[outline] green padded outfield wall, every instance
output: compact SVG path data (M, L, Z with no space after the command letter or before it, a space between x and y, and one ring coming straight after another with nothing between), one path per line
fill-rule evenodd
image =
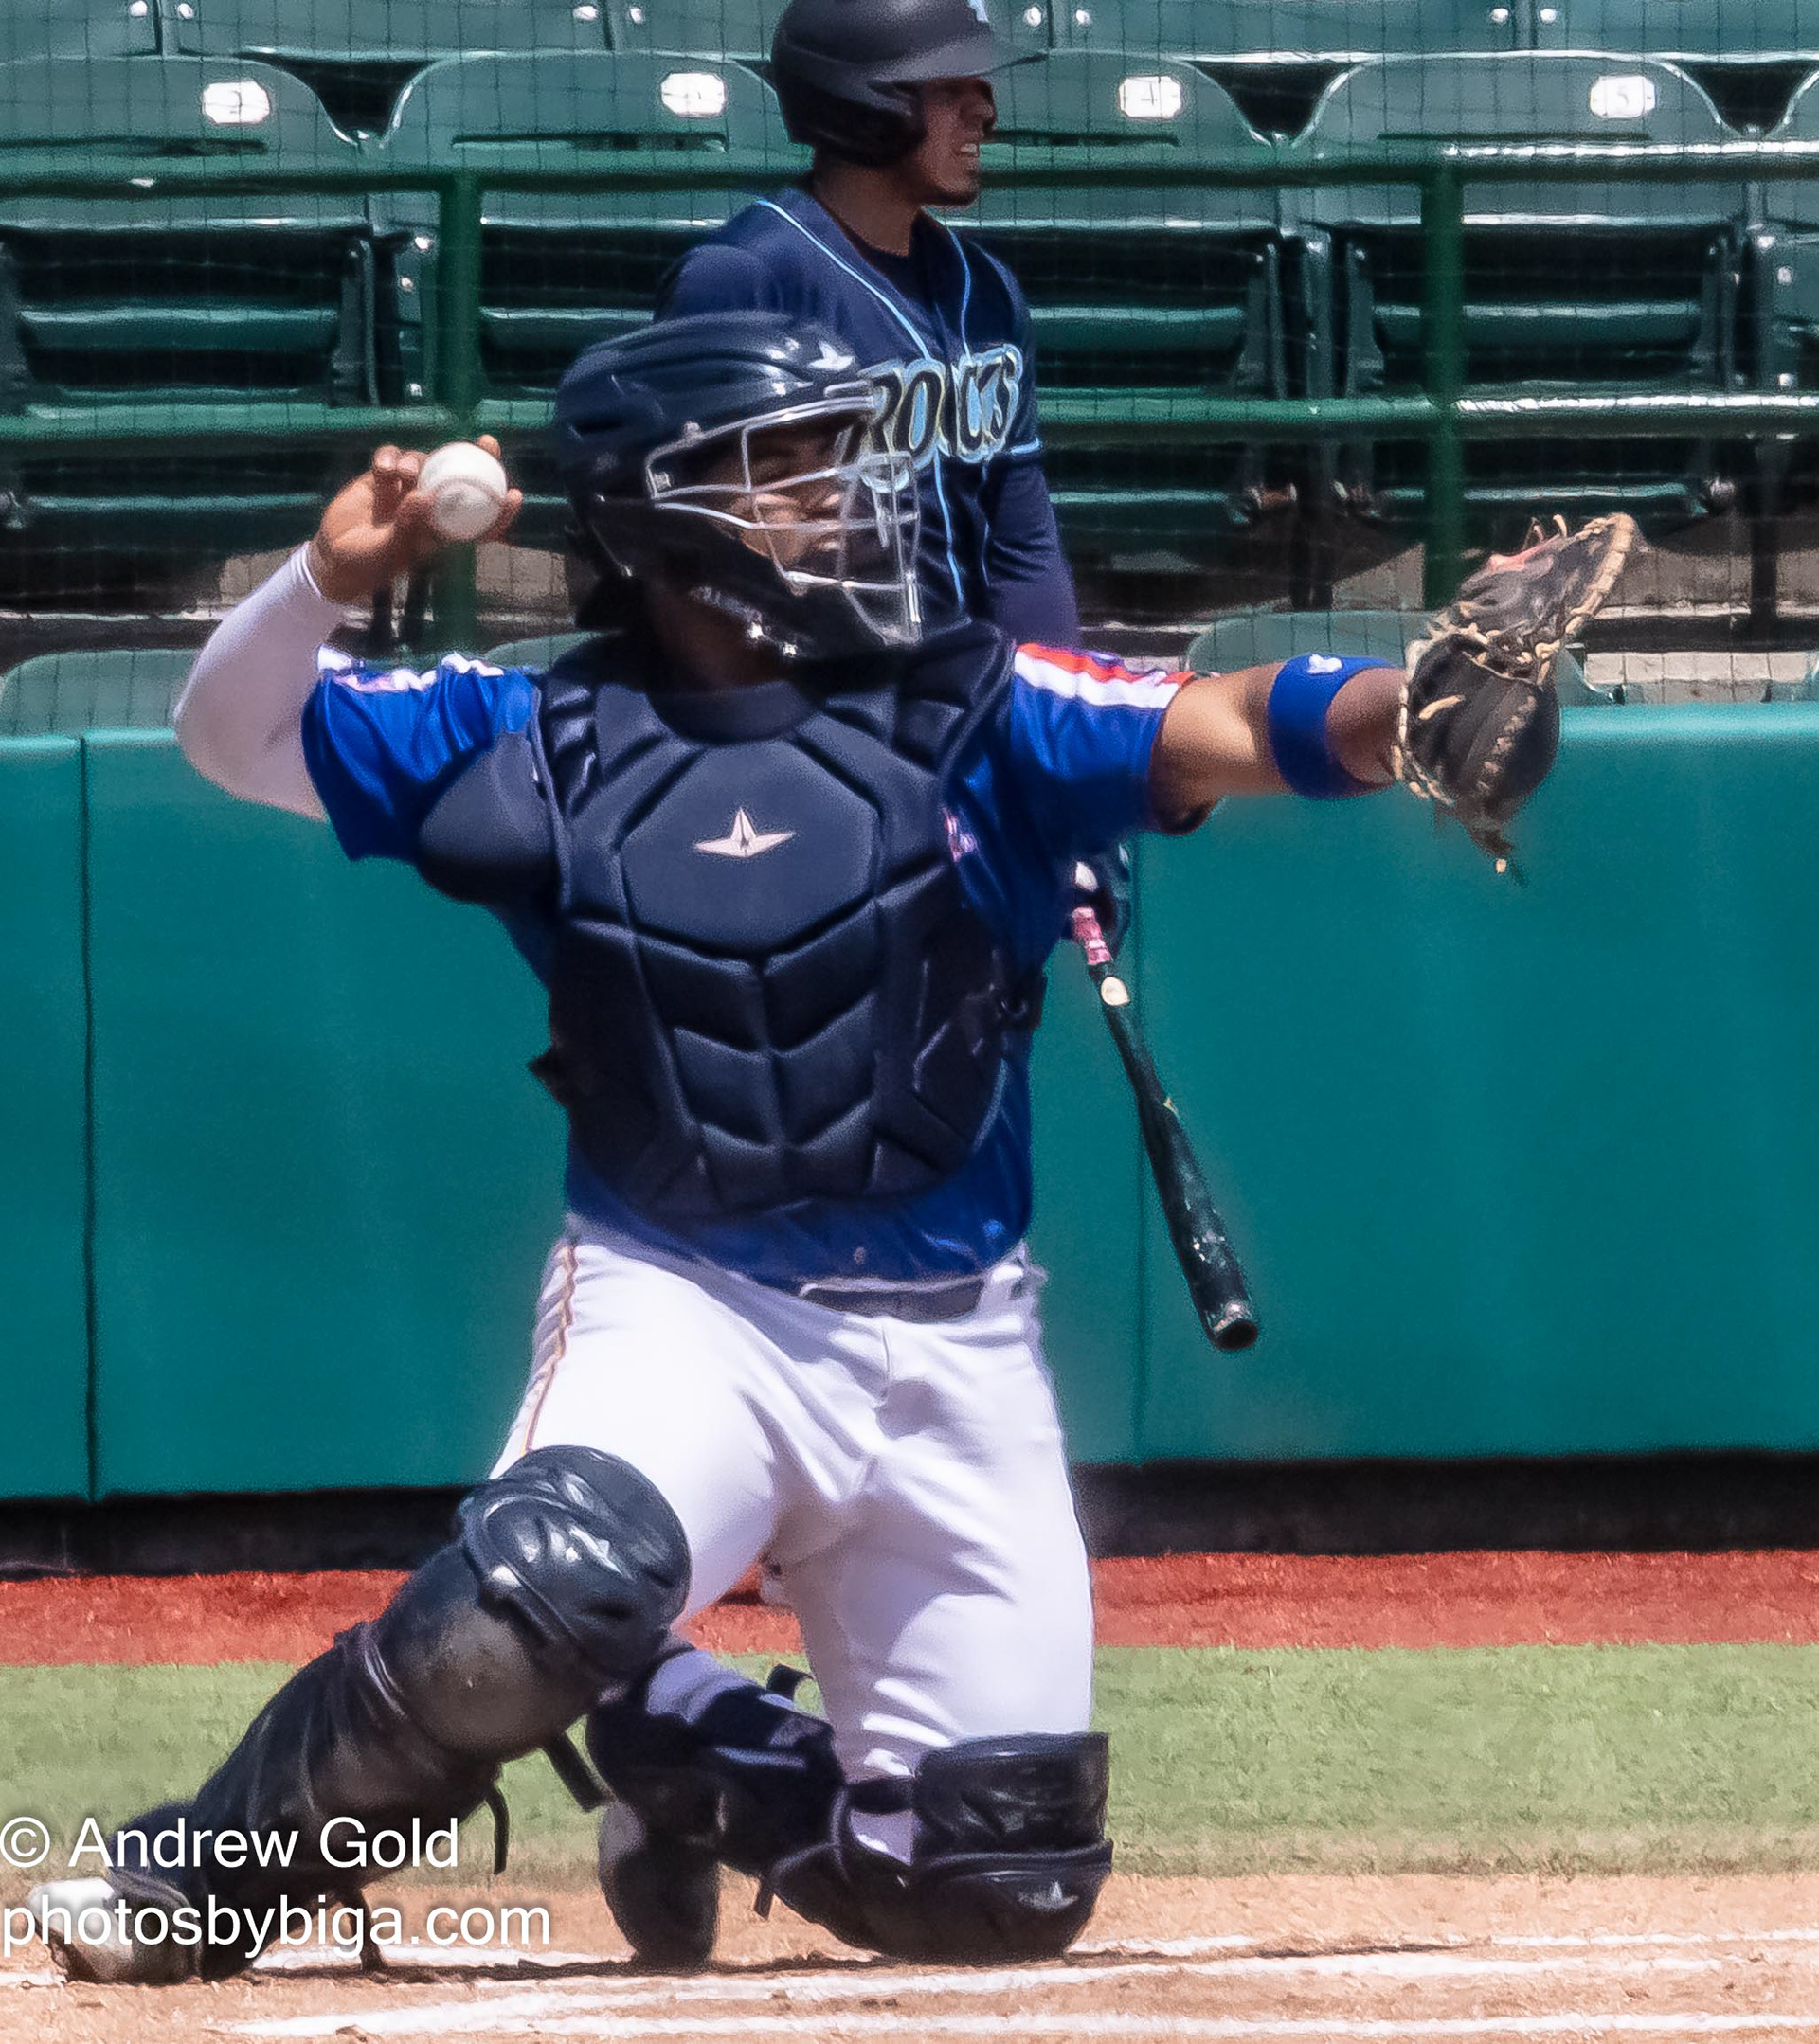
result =
M1819 948L1808 878L1819 862L1819 705L1572 711L1561 766L1520 833L1530 885L1515 888L1405 797L1355 805L1230 803L1196 839L1144 847L1136 977L1161 1064L1196 1134L1251 1268L1266 1336L1246 1356L1216 1357L1194 1326L1159 1223L1115 1066L1076 960L1061 952L1037 1061L1038 1255L1054 1273L1046 1301L1052 1351L1076 1457L1461 1455L1819 1443L1819 1060L1807 1051L1819 1008ZM538 995L494 924L432 898L408 872L346 866L324 829L228 801L194 778L167 739L121 732L88 742L98 1479L102 1493L460 1481L483 1468L521 1383L537 1264L557 1217L558 1119L521 1067L541 1040ZM44 1329L28 1388L46 1422L0 1477L14 1495L80 1489L82 1474L79 795L71 747L6 748L21 792L0 809L35 887L12 893L7 1016L36 1016L47 1082L12 1103L7 1195L34 1231L9 1282Z
M9 1420L0 1430L0 1496L82 1496L88 1485L88 1354L83 1242L85 1192L85 1013L82 963L81 765L80 744L70 738L0 741L0 1044L5 1049L6 1080L0 1086L0 1394Z
M1031 1236L1032 1253L1049 1276L1041 1300L1045 1351L1054 1377L1071 1455L1076 1461L1130 1461L1137 1455L1140 1379L1137 1336L1141 1242L1141 1192L1147 1180L1128 1088L1078 951L1070 944L1055 953L1032 1067L1036 1099L1036 1214Z
M1201 1144L1252 1278L1264 1337L1248 1354L1216 1358L1190 1319L1153 1209L1147 1218L1142 1452L1150 1456L1462 1456L1819 1444L1819 705L1572 710L1558 768L1517 833L1528 886L1500 882L1456 830L1436 839L1428 815L1409 798L1335 805L1230 803L1196 839L1144 848L1143 989L1160 1063Z
M99 1494L454 1483L483 1474L523 1385L539 1264L559 1221L559 1118L523 1066L544 1042L535 990L495 923L433 897L409 871L346 863L326 828L230 800L192 773L170 737L117 733L88 741L94 1049L96 1390Z

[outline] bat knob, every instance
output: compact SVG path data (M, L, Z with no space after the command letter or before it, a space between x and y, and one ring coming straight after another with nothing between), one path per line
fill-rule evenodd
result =
M1259 1326L1248 1302L1230 1302L1216 1314L1205 1317L1205 1328L1212 1344L1222 1353L1237 1353L1250 1348L1258 1338Z

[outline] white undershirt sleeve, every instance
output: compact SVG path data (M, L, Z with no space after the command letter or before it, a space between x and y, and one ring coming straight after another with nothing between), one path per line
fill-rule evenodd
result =
M317 650L352 612L322 595L310 569L306 548L301 548L228 614L201 651L175 705L174 723L182 752L204 776L235 796L321 820L325 814L308 772L301 742L301 711L317 682Z

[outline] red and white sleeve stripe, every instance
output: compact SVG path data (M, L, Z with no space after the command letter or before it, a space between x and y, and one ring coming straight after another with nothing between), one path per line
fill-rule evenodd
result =
M1165 708L1181 686L1195 677L1189 672L1157 667L1135 669L1111 656L1026 643L1018 648L1015 656L1016 672L1026 684L1062 697L1100 707L1151 709Z

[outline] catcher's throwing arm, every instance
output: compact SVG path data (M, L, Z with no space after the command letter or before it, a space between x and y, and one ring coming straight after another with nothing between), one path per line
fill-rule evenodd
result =
M1084 902L1072 911L1072 931L1080 946L1108 1028L1135 1096L1144 1143L1173 1246L1204 1332L1215 1347L1229 1354L1246 1350L1256 1340L1259 1330L1247 1283L1180 1116L1161 1082L1132 1011L1128 985L1113 971L1113 957L1095 910Z

